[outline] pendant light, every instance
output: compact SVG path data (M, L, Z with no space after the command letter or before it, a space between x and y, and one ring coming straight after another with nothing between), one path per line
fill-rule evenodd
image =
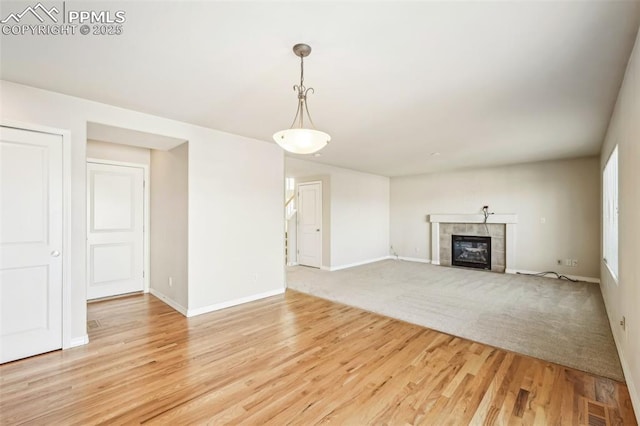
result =
M301 67L300 84L296 84L293 88L297 92L298 100L297 110L291 128L277 132L273 135L274 141L285 150L297 154L310 154L318 151L324 147L331 139L330 135L322 131L316 130L308 109L307 102L307 93L314 92L314 88L306 88L304 85L304 57L308 56L311 52L311 46L304 44L296 44L293 48L294 54L300 58Z

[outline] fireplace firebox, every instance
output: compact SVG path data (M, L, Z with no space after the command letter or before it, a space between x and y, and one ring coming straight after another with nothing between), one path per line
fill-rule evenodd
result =
M455 235L451 235L452 265L459 266L491 270L491 237L479 236Z

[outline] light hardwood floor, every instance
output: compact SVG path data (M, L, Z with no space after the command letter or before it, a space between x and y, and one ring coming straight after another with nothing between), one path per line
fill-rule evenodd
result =
M627 388L624 384L445 334L292 291L283 295L188 319L149 295L93 303L88 306L90 343L83 347L46 354L0 366L0 418L2 424L204 424L311 424L327 422L352 425L369 424L528 424L636 424Z

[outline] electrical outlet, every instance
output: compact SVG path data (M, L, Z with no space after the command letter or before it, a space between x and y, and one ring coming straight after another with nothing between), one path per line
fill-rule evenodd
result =
M420 250L419 247L415 247L415 253L419 253Z
M571 259L571 266L573 267L577 267L578 265L578 260L576 259Z
M566 266L571 266L571 259L564 259L563 261L563 265Z
M623 330L626 330L626 317L624 316L622 316L622 318L620 322L620 326L621 326Z
M541 217L540 219L540 223L542 224L546 224L546 219L545 217Z

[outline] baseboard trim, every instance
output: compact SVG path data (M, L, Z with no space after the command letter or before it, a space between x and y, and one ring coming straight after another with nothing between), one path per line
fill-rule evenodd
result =
M640 394L635 382L633 382L633 376L626 358L619 339L619 335L616 331L618 324L617 320L615 317L615 313L610 312L609 307L611 306L608 300L609 293L605 291L600 290L603 298L608 321L610 326L614 341L621 365L632 404L636 417L637 422L640 424Z
M354 263L332 267L331 267L327 270L331 271L336 271L341 270L372 263L376 262L393 258L395 258L391 256L385 256L377 258Z
M409 257L400 256L396 257L395 256L391 256L392 259L396 259L405 261L430 264L432 263L430 259L426 259Z
M282 294L285 292L285 287L280 288L256 294L249 296L228 301L216 304L193 309L188 309L186 315L187 317L191 317L215 311L234 306L250 302L257 300Z
M635 384L631 379L633 378L630 368L622 351L618 339L617 334L612 332L614 340L621 364L624 376L626 380L626 385L628 389L633 408L635 413L637 422L640 424L640 394L639 394ZM610 320L610 325L613 326L611 322Z
M63 349L67 349L71 348L85 345L89 343L89 338L87 334L84 335L79 337L72 338L69 343L69 346Z
M150 288L150 293L172 308L180 313L185 316L187 316L188 310L176 301L153 288Z
M575 280L593 283L600 283L600 278L579 276L567 274L560 274L568 277ZM525 270L515 269L506 269L504 273L515 274L519 273L524 274L537 274L541 272ZM555 278L552 276L546 276L549 278Z

